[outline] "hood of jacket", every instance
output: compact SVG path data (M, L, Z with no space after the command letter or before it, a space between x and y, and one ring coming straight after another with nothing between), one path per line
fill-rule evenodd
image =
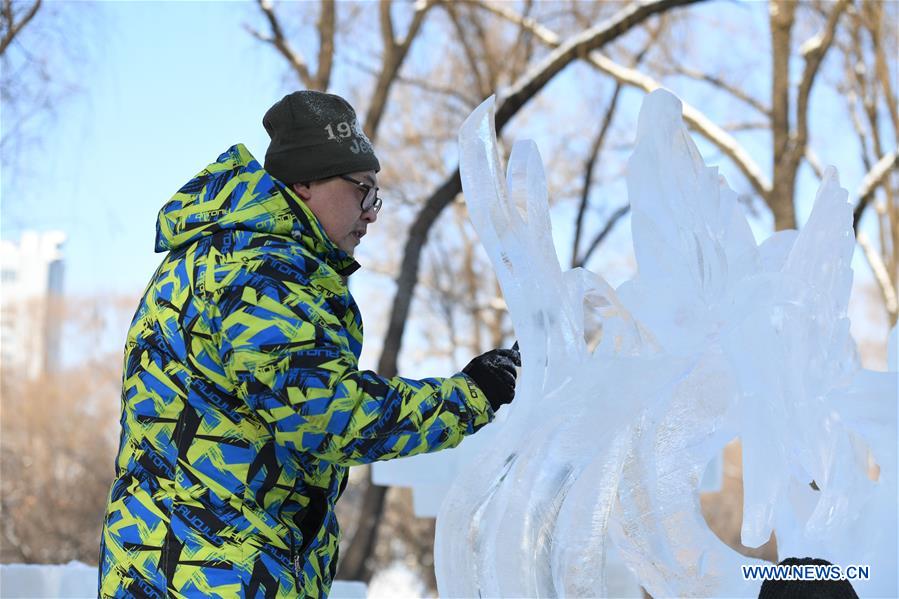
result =
M159 212L156 230L155 252L175 250L190 245L204 236L225 230L240 230L286 236L301 244L306 250L324 261L338 273L346 277L360 267L355 260L330 240L316 217L288 186L267 173L242 143L230 148L178 190Z

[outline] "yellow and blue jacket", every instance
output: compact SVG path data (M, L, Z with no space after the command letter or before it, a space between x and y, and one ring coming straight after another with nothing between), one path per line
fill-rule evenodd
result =
M451 448L494 418L481 391L465 376L426 379L386 378L357 367L362 345L362 319L345 280L359 265L329 240L315 217L288 187L268 174L243 145L235 145L180 189L158 214L156 252L168 252L145 291L128 332L124 363L120 446L102 532L100 562L101 597L315 597L328 595L336 567L339 529L333 508L346 484L348 466Z

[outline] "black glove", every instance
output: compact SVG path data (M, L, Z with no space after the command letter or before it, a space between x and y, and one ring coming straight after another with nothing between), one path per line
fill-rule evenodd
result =
M493 410L497 411L501 405L510 403L514 397L517 372L515 367L521 365L520 354L516 345L511 349L497 349L489 351L475 358L461 371L473 380L485 395Z

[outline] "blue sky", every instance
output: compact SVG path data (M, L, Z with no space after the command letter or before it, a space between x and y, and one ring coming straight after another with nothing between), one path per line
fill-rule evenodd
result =
M257 155L263 155L268 139L260 123L263 112L282 92L282 66L269 50L240 29L250 6L217 2L173 4L124 2L92 5L106 37L85 63L73 65L81 90L62 103L42 150L33 149L30 163L37 165L35 175L17 189L3 189L4 204L13 201L27 205L26 225L40 229L60 228L70 235L65 247L67 291L77 292L139 292L161 259L153 251L155 217L162 204L186 181L234 143L243 142ZM4 237L13 232L4 224Z
M180 186L230 145L241 141L261 160L269 140L260 124L263 113L278 98L295 88L285 76L284 60L243 30L244 23L261 24L255 3L207 2L111 2L98 4L66 3L63 8L85 7L83 27L94 36L81 56L70 56L63 62L81 89L62 102L42 147L32 149L24 156L33 172L28 178L3 177L3 238L17 238L20 228L63 229L70 237L65 247L67 292L139 294L162 257L152 252L157 210ZM854 142L823 145L822 160L839 165L844 185L861 177ZM718 11L743 11L753 27L765 29L765 14L733 3L711 3L702 8L711 15ZM577 95L578 65L553 81L545 94ZM805 168L798 191L800 223L805 220L817 185ZM816 99L812 133L822 131L820 124L840 113L841 107ZM540 135L551 134L554 124L535 116L536 107L528 106L526 131L533 131L540 146ZM615 267L615 256L596 265L612 284L619 284L630 272ZM701 108L709 95L700 87L687 84L675 91ZM700 147L709 163L722 162L722 172L733 182L734 169L701 140ZM570 233L564 225L555 227L557 246L563 262L569 253ZM628 248L628 226L619 226L611 242ZM626 111L636 113L642 93L627 91ZM868 268L857 255L854 264L857 278L869 280ZM570 222L574 206L559 206L557 222ZM765 137L742 136L741 142L764 149ZM697 47L698 54L720 51L714 41ZM761 237L771 222L766 214L755 225ZM605 195L625 194L622 184L602 190ZM356 285L366 286L365 280L384 287L381 280L362 276ZM341 94L341 78L347 74L338 72L334 90ZM759 62L767 67L766 55Z

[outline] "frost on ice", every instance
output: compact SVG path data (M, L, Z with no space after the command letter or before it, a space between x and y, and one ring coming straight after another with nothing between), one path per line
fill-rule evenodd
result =
M762 563L739 555L715 536L701 515L698 487L705 468L734 437L742 441L744 474L743 545L759 546L776 530L779 557L820 557L840 565L869 564L872 580L852 582L860 595L897 596L897 374L861 370L846 314L852 279L850 264L854 243L851 206L833 168L826 173L807 225L800 231L782 231L757 245L733 194L715 168L705 166L682 121L680 101L665 90L646 97L639 118L636 148L627 168L637 274L615 290L588 269L562 271L553 246L542 161L532 141L515 143L505 178L496 146L492 97L472 113L460 131L462 182L471 217L497 272L521 348L523 365L516 399L492 446L460 471L439 513L435 549L439 594L454 597L605 596L604 558L613 547L652 596L755 596L761 583L743 581L740 564ZM880 467L876 481L869 477L872 463Z

